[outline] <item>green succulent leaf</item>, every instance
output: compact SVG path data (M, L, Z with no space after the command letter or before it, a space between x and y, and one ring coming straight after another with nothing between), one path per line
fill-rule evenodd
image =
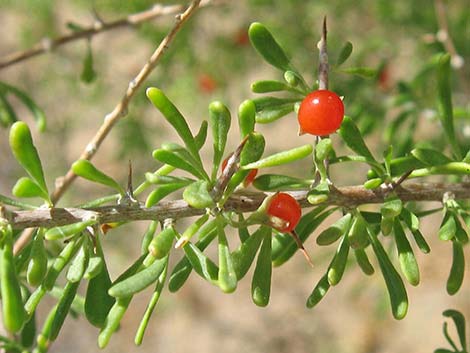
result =
M212 179L215 179L218 170L224 153L227 140L227 138L231 123L231 116L229 111L227 107L222 103L218 101L213 101L209 106L209 122L212 130L213 140L213 149L214 153L213 158L213 168Z
M445 164L453 162L452 160L439 151L433 149L427 148L416 148L411 151L411 154L417 159L429 166L433 166Z
M19 198L26 198L39 197L47 201L49 200L49 195L35 182L31 179L27 177L21 177L15 184L12 189L12 194Z
M272 246L271 239L271 232L266 232L264 235L262 244L258 256L252 280L251 291L253 302L257 305L263 307L268 305L270 297L272 268L271 250Z
M313 149L312 145L308 144L296 148L274 154L252 163L242 166L241 170L242 169L246 170L251 169L258 169L277 166L284 164L290 163L295 161L306 157L312 153Z
M7 93L11 93L32 113L35 120L38 131L43 132L46 128L46 117L44 111L36 104L32 98L28 96L25 92L15 87L0 81L0 95L4 95Z
M126 194L124 190L119 184L119 183L112 178L96 168L89 160L79 159L73 163L71 169L74 174L83 178L112 188L119 192L121 195Z
M234 262L230 251L224 228L225 226L222 219L218 217L217 221L218 243L219 267L218 280L218 284L222 291L226 293L231 293L235 291L237 286L238 278L237 274L235 270Z
M358 154L358 155L363 156L369 161L376 162L372 154L366 145L359 130L353 120L349 117L345 116L339 130L340 135L349 148Z
M307 301L306 305L308 308L312 308L315 306L323 299L330 287L330 284L328 280L328 276L326 273L319 281L308 298Z
M456 158L460 160L462 157L462 151L455 134L451 92L452 92L451 81L451 69L450 62L451 56L447 53L441 56L439 60L437 76L438 82L438 94L441 114L439 116L446 136Z
M348 213L336 221L329 227L320 233L317 238L316 241L318 245L323 246L329 245L334 243L340 238L345 235L349 228L351 223L352 217L352 213Z
M46 185L42 166L40 158L36 148L33 142L30 130L27 124L21 121L17 121L11 126L9 138L10 147L16 159L19 163L42 190L45 194L49 193Z
M393 316L398 320L403 319L406 315L408 307L408 299L405 287L401 278L391 262L387 254L379 240L377 238L375 234L369 231L369 238L377 258L388 290Z
M252 100L244 100L240 105L238 111L238 123L241 137L243 138L254 131L255 127L256 106Z
M394 226L393 226L398 255L401 270L406 279L411 285L415 286L419 284L420 278L419 269L418 264L410 244L407 238L400 222L398 219L395 219Z
M188 124L183 116L176 107L166 96L160 89L152 87L147 89L146 94L149 99L158 110L162 113L166 120L170 123L181 138L191 154L197 161L201 161L199 153L199 149L195 139L191 132Z
M253 46L257 51L268 63L277 68L283 71L291 69L290 61L284 51L277 42L269 31L263 24L255 22L250 25L248 32L249 37L251 42Z
M350 56L353 50L353 46L351 42L347 41L342 48L340 52L336 61L336 67L338 67L342 65Z
M310 180L306 180L288 176L284 175L270 174L264 174L257 178L253 182L253 186L258 189L264 191L273 191L288 190L301 189L309 186L313 182Z
M448 317L452 319L456 327L459 338L462 348L463 352L467 349L466 328L466 324L465 319L461 312L460 312L456 310L448 309L443 312L443 316Z
M233 251L231 255L235 272L238 280L241 280L246 274L251 266L254 259L259 248L266 233L272 230L268 227L261 227L256 231L243 242L240 245L237 249Z
M183 193L183 199L192 207L201 209L214 206L214 201L208 189L209 185L207 181L203 180L199 180L186 187Z
M453 253L453 257L451 269L447 281L447 286L446 288L449 295L453 295L457 293L461 286L463 282L465 269L465 258L462 245L453 239L452 243Z
M94 69L93 57L93 53L90 41L87 42L87 47L85 56L83 60L83 65L81 75L80 77L82 81L83 82L88 84L93 82L96 79L97 75L96 71Z

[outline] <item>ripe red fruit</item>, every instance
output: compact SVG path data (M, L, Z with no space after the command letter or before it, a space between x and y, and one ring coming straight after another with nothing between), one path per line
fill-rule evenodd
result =
M307 95L301 104L298 113L298 120L300 127L300 134L307 133L319 136L324 136L335 132L340 126L344 116L344 106L340 97L334 92L327 90L316 90Z
M270 221L270 225L274 228L281 232L287 233L292 232L297 225L301 217L301 208L298 202L289 194L280 192L274 195L270 201L267 209L267 213L270 217L274 217ZM283 224L276 220L276 218L281 219Z
M258 172L258 169L252 169L245 178L243 185L244 187L248 187L253 181L255 178ZM225 169L227 165L228 161L228 160L230 157L229 155L222 163L222 174Z
M198 85L201 92L209 94L216 90L217 86L217 82L210 75L203 73L198 78Z

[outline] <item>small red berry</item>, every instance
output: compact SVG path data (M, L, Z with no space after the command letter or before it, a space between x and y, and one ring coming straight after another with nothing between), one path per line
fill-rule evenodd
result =
M267 214L271 217L276 217L272 221L270 225L274 228L281 232L287 233L288 232L292 232L297 225L301 217L301 208L298 202L289 194L280 192L274 195L269 204L267 210ZM281 219L285 223L282 225L276 224L276 218Z
M327 90L316 90L307 95L301 104L298 113L298 119L300 127L300 134L307 133L314 135L321 136L328 135L335 132L340 126L344 116L344 106L340 97L334 92Z
M217 82L210 75L203 73L198 78L198 83L200 90L204 93L210 94L211 93L216 90L217 86Z
M252 169L245 178L243 185L244 187L248 187L253 181L255 178L258 172L258 169ZM228 161L228 160L230 157L229 155L222 163L222 174L225 169L227 165Z

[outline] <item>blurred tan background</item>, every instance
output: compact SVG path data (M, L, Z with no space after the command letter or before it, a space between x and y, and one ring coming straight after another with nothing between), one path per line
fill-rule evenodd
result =
M423 222L423 231L433 250L426 256L415 250L421 270L421 284L416 288L407 286L411 306L407 317L399 322L392 318L384 282L379 272L367 279L351 261L342 280L313 311L305 307L306 298L325 271L335 247L319 248L315 243L316 231L306 245L316 264L312 270L299 253L283 267L274 269L270 306L258 309L250 300L250 274L239 285L237 292L229 296L204 282L193 273L185 286L176 294L164 293L153 317L142 346L138 348L133 345L134 334L151 293L146 291L136 296L122 322L121 329L113 337L106 352L285 352L314 352L373 353L403 352L426 353L447 345L442 334L442 310L456 308L470 318L470 290L468 272L462 289L453 297L446 295L445 284L451 261L451 246L437 240L438 217L428 217ZM190 121L194 131L207 115L207 106L212 99L221 99L230 107L235 123L237 105L252 95L249 84L258 79L282 79L282 75L264 63L246 41L244 34L252 21L264 22L289 52L294 62L312 83L317 63L316 45L323 15L328 15L331 56L335 55L347 39L354 44L352 63L375 67L385 60L389 63L390 86L409 77L433 53L423 38L437 31L431 1L278 1L230 1L224 6L204 8L191 20L145 86L155 85L163 89ZM78 41L55 51L1 70L0 79L27 91L46 112L49 128L42 134L35 132L33 136L42 157L48 183L51 189L55 178L64 174L120 98L132 77L137 73L173 22L172 17L167 16L148 23L137 30L124 29L98 35L92 41L97 80L89 85L79 81L81 62L85 54L86 41ZM0 56L28 47L47 36L53 37L67 32L66 23L92 24L92 7L107 21L147 8L153 1L68 1L0 0ZM129 114L112 132L94 159L95 165L125 183L127 159L133 160L137 182L143 181L143 173L158 167L150 154L160 143L177 139L176 135L146 100L142 89L131 105ZM109 232L103 244L113 279L138 256L145 222ZM393 88L381 90L376 81L350 81L334 73L330 79L345 97L347 114L351 114L363 96L363 105L379 112L384 110ZM61 334L50 352L98 352L96 341L98 331L82 319L68 318ZM259 127L268 141L266 154L311 142L310 136L297 137L295 118L292 114L270 126ZM9 195L15 179L23 174L8 149L8 129L0 129L0 193ZM106 195L106 189L78 180L61 201L59 205L69 205ZM333 180L340 185L351 185L364 182L365 167L351 165L346 168L332 168ZM470 7L470 1L449 2L449 17L460 21ZM309 172L308 160L283 171L299 177ZM367 138L377 152L383 150L380 128ZM417 136L424 139L432 134L436 126L431 123L417 126ZM31 115L17 102L13 102L21 119L33 124ZM234 124L228 149L237 145L238 131ZM54 301L48 299L39 306L43 315ZM458 38L470 42L470 26ZM377 115L379 128L391 115ZM469 99L457 91L455 100ZM211 150L209 142L203 152L207 158ZM171 261L175 263L181 255L175 252ZM343 149L337 138L332 137L338 149ZM336 215L328 220L323 227L333 222ZM468 245L465 249L468 260L470 255Z

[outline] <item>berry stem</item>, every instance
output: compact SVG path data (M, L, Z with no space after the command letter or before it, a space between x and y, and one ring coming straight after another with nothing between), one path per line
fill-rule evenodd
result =
M295 241L299 249L300 249L307 261L310 265L311 267L315 267L313 265L313 263L311 258L304 247L302 242L294 229L290 234L292 234L291 235Z

